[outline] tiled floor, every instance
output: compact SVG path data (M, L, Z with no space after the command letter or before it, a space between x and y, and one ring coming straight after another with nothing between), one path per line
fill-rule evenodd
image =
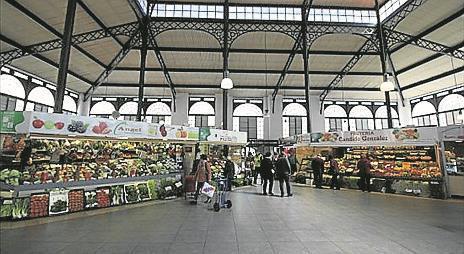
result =
M339 191L323 190L301 187L294 187L295 196L291 198L283 198L257 195L254 186L234 192L231 197L233 204L232 210L224 209L217 213L208 210L204 204L193 206L183 200L119 211L106 214L21 228L0 231L1 245L0 253L129 253L267 253L283 253L287 254L306 253L442 253L464 254L464 202L421 199L351 191Z

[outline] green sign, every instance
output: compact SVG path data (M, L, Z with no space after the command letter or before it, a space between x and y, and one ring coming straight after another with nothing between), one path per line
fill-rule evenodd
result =
M210 136L211 132L210 133L210 128L200 128L199 133L200 133L199 136L199 141L207 141L208 136Z
M3 133L14 133L16 132L15 127L19 124L25 121L24 120L23 112L3 111L1 112L0 113L0 132Z

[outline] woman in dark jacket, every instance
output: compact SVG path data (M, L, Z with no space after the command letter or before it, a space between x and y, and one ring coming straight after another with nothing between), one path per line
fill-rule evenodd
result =
M273 186L274 178L273 174L274 168L274 164L271 158L271 156L272 156L270 152L267 152L264 159L262 160L261 165L261 175L263 182L263 195L267 195L266 191L268 182L269 182L269 189L268 193L271 195L275 195L273 193Z
M341 184L338 178L339 176L339 167L338 163L331 154L330 156L329 154L328 159L330 167L329 171L331 175L332 175L330 188L332 189L336 188L336 190L340 190L340 186Z

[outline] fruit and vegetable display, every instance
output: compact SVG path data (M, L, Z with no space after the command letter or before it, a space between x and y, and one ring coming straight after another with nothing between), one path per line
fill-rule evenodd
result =
M70 212L75 212L80 211L84 209L84 191L82 190L73 190L68 193L69 211Z
M365 147L343 148L342 153L344 154L342 158L337 159L339 163L340 171L344 176L358 175L357 163L362 154L368 154L370 158L372 167L371 174L373 177L407 179L427 180L440 179L442 175L436 157L434 147L405 146L397 147L382 147ZM330 166L326 163L326 172Z
M0 201L0 219L7 218L8 218L12 216L13 204L13 200L11 199L4 199Z
M182 185L179 185L179 181L178 183L175 179L162 179L160 182L158 191L158 195L159 199L172 199L174 198L182 195L183 191Z
M154 180L148 180L147 183L148 188L151 195L151 199L153 200L158 199L157 184L158 183Z
M18 219L25 218L28 216L29 212L30 199L28 198L15 198L13 202L12 212L11 212L13 220L14 219Z
M96 191L92 190L93 191L85 191L84 196L85 194L85 208L88 209L98 207L97 195Z
M157 144L145 142L80 140L66 139L57 140L33 139L31 143L32 149L32 165L26 167L23 173L19 171L19 161L15 167L13 163L0 171L0 181L13 185L19 185L53 183L76 181L86 181L98 179L121 178L168 174L181 172L182 166L183 147L179 145L173 145L161 143ZM78 122L72 122L79 128L84 128L85 124ZM56 157L53 161L52 156Z
M48 216L49 204L49 195L47 194L33 194L35 195L31 195L30 202L30 217L34 218L35 217L41 217Z
M96 199L97 197L98 207L100 208L109 207L110 205L110 189L108 188L101 188L97 190Z
M147 183L141 183L137 185L137 190L138 188L140 200L144 201L147 200L151 200L150 193Z
M112 206L116 206L124 204L125 199L124 190L124 186L120 185L114 185L116 186L111 186L110 191L111 204Z

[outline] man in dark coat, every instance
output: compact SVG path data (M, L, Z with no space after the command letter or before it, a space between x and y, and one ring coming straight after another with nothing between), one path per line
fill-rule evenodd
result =
M267 152L264 159L262 160L261 165L261 177L263 181L263 195L267 195L268 192L271 195L275 195L273 193L273 186L274 178L273 174L274 168L274 164L272 160L272 156L270 152ZM266 191L267 187L269 181L269 192Z
M287 195L290 197L294 195L291 192L289 180L289 178L291 170L290 164L287 157L286 157L284 153L281 153L278 160L276 164L276 177L278 178L280 187L281 197L285 196L284 195L283 185L284 181L286 185Z
M313 171L314 178L314 182L317 189L318 188L322 189L322 176L324 169L324 162L319 154L311 161L311 167Z

